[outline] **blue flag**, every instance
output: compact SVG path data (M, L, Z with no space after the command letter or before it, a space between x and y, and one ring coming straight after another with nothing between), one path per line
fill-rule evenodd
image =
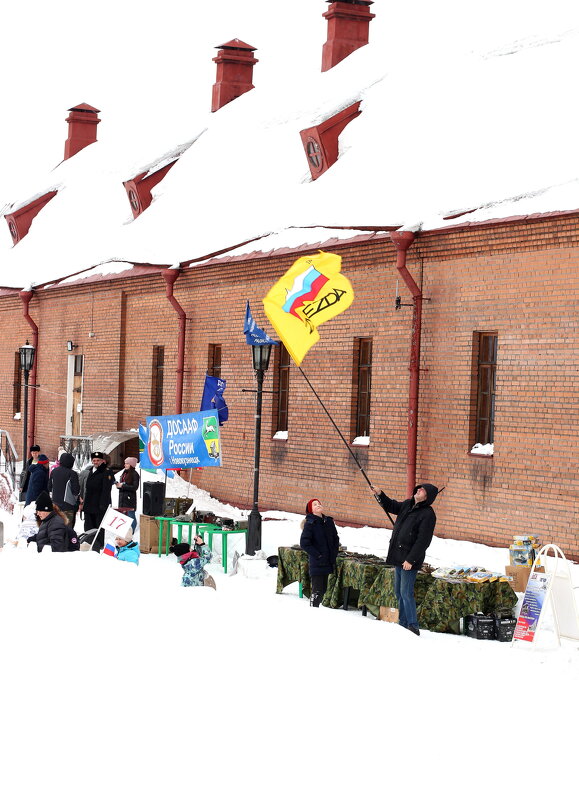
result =
M228 407L223 397L223 393L226 387L226 381L212 376L206 375L204 389L200 409L202 411L216 409L218 414L219 426L228 420Z
M263 345L268 344L275 345L280 344L269 337L266 332L258 327L250 311L249 301L247 301L246 314L244 324L244 333L246 336L246 343L250 345Z

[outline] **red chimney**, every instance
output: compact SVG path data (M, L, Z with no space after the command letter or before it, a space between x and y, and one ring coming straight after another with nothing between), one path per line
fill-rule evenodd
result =
M252 56L255 48L238 39L234 39L217 47L219 53L213 60L217 65L216 82L213 86L211 111L215 112L239 96L254 88L252 83L253 65L259 61Z
M322 58L322 71L328 71L353 52L369 42L369 23L376 16L370 12L369 7L374 0L341 0L334 2L327 0L330 4L330 8L322 16L328 20L328 27L327 40L323 47Z
M69 109L70 114L66 120L69 126L68 131L68 137L65 143L64 161L73 156L85 147L97 141L96 129L100 120L98 116L99 110L85 103Z

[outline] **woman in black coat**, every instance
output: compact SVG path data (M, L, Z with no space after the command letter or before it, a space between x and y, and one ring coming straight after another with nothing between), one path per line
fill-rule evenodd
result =
M322 503L318 499L311 499L306 506L306 517L300 541L300 546L309 556L309 571L311 579L312 589L310 601L311 606L318 607L327 589L329 574L335 571L336 559L340 545L338 533L332 517L324 515Z
M134 456L125 458L125 469L116 485L119 490L118 510L125 514L133 520L132 527L133 533L136 527L137 492L141 478L136 470L137 460Z
M72 454L65 452L60 455L59 460L59 466L54 468L49 478L48 486L48 490L51 494L52 500L64 514L70 527L74 528L76 516L76 512L78 508L78 498L80 490L78 473L73 468L75 459ZM67 484L69 489L67 494Z
M42 551L45 545L49 545L53 552L63 552L67 550L66 545L66 524L64 519L58 511L56 511L47 492L43 490L38 497L36 503L36 513L40 523L38 532L27 540L28 543L36 542L38 552Z

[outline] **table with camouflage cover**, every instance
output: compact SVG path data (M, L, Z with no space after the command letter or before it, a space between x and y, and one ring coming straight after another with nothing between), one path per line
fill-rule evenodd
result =
M419 627L438 632L457 632L459 619L474 613L511 612L517 601L517 596L507 582L463 583L454 584L433 578L430 574L418 572L415 590ZM385 561L375 556L339 554L335 572L329 576L327 591L321 604L331 608L343 607L344 588L352 588L351 597L359 608L367 608L377 617L380 606L397 607L397 600L394 591L394 568L386 566ZM311 590L307 553L296 547L280 547L278 551L278 567L277 592L281 593L283 588L296 581L301 582L304 594L309 597Z

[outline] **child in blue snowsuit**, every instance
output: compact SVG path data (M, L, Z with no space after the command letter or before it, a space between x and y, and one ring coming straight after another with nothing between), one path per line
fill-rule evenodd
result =
M132 540L132 531L121 537L117 536L115 539L115 543L117 548L117 559L120 561L126 561L137 565L139 564L140 550L138 542Z
M193 548L186 543L175 544L171 549L178 558L184 572L181 584L186 587L204 585L204 566L211 561L212 555L210 548L205 544L200 536L196 535L194 539L194 546Z

